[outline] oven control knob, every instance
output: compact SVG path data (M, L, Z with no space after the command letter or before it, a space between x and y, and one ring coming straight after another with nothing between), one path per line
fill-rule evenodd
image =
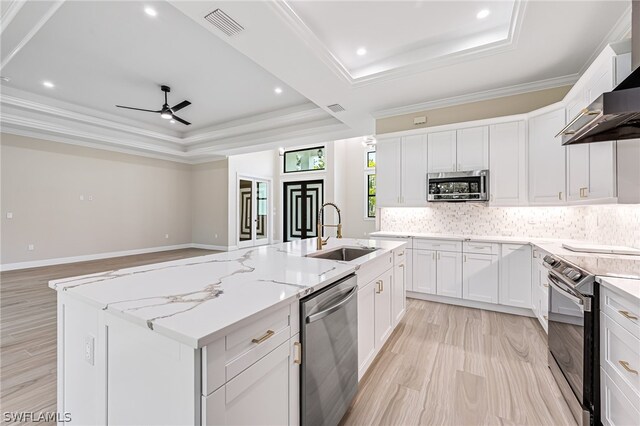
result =
M572 270L568 276L568 277L574 281L578 281L582 276L583 275L579 272L575 270Z
M557 263L557 260L551 256L549 255L547 255L543 258L544 262L545 262L550 265L553 266Z

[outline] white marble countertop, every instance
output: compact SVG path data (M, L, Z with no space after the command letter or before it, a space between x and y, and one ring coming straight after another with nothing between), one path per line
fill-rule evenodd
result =
M360 266L405 244L401 242L377 240L337 239L331 238L324 250L345 246L362 246L379 248L376 251L350 262L320 259L304 256L316 252L315 239L257 247L167 262L50 281L49 287L70 295L195 348L203 347L223 334L229 327L246 318L276 306L288 304L356 271Z
M634 279L611 277L596 277L596 281L602 285L615 291L623 295L637 305L640 305L640 280Z

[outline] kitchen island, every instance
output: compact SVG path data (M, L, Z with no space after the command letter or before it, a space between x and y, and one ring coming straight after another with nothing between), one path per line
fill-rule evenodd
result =
M377 248L370 253L348 262L307 256L317 254L315 238L206 256L52 281L49 286L58 291L58 411L70 413L73 424L141 424L298 423L299 364L301 348L299 342L299 300L353 273L358 276L358 306L368 307L366 300L360 301L360 294L380 283L376 288L378 316L362 320L360 315L375 314L375 309L359 309L358 330L365 340L371 335L373 349L363 355L362 374L404 312L404 278L393 279L394 266L404 253L404 243L374 240L331 239L324 251L346 246ZM381 275L390 271L388 282L396 285L383 292Z

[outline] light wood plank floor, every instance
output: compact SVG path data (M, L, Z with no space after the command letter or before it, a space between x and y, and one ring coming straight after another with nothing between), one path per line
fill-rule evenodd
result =
M361 382L359 392L342 422L343 425L482 425L486 424L551 425L575 425L573 418L547 366L547 351L546 336L536 319L412 299L408 299L407 313Z
M47 286L50 280L87 274L215 253L215 251L196 249L183 249L100 260L6 272L0 273L0 406L2 412L56 412L56 292Z

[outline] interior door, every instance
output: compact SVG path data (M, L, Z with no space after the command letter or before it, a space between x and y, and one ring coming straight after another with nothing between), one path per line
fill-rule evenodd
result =
M245 247L268 244L270 239L270 220L269 216L270 202L270 181L261 179L241 178L238 181L238 247Z
M283 233L283 242L299 239L313 238L317 236L317 231L316 227L318 210L323 203L323 180L314 180L312 181L305 181L285 182L283 185L283 210L284 214Z

